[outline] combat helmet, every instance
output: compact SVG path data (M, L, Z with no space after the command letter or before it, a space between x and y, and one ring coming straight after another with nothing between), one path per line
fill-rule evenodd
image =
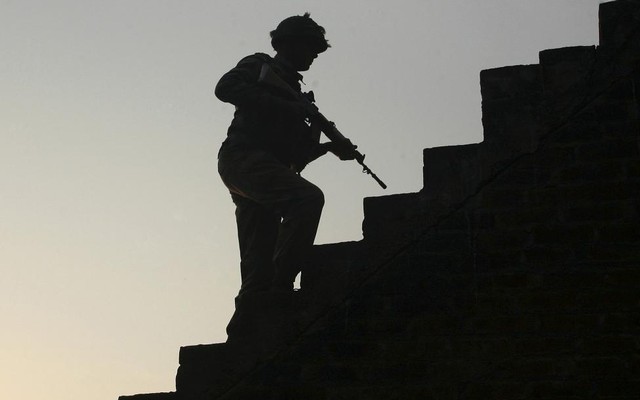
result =
M327 50L330 46L328 42L325 38L325 29L313 20L307 11L303 16L292 16L285 19L278 25L276 29L270 32L271 39L271 43L274 49L278 50L278 46L282 43L288 40L305 40L312 44L317 52L321 53Z

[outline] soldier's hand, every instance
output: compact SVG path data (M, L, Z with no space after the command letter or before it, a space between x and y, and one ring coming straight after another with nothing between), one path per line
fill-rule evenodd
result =
M352 160L356 158L356 152L357 146L352 144L349 139L346 139L342 141L330 142L329 145L329 151L335 155L341 160Z

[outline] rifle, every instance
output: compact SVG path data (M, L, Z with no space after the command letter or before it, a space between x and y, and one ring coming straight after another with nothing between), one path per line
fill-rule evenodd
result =
M318 108L308 97L313 98L312 91L310 97L298 92L292 88L274 72L272 68L265 62L261 69L258 81L281 90L288 94L292 98L304 104L310 112L313 122L318 124L321 130L329 140L335 143L344 143L348 140L337 128L334 123L330 121L320 112ZM363 167L363 172L370 175L383 189L387 189L387 185L379 179L375 173L364 163L365 156L355 149L352 149L354 159Z

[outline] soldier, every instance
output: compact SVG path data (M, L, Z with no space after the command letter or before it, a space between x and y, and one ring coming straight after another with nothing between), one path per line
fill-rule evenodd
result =
M284 19L271 34L271 43L276 53L275 57L260 53L246 57L220 79L215 89L216 96L222 101L233 104L236 108L234 117L218 155L218 169L222 180L229 190L236 209L236 217L241 259L241 287L236 300L236 310L227 328L229 340L251 337L255 338L269 321L263 321L273 315L273 309L283 310L290 304L294 280L301 268L301 263L313 245L324 202L323 191L299 175L307 164L330 151L342 159L353 159L354 146L350 143L319 143L320 132L312 123L312 111L305 105L258 81L261 69L265 63L294 90L301 94L301 71L307 71L317 56L329 48L324 28L320 26L307 13L302 16L294 16Z

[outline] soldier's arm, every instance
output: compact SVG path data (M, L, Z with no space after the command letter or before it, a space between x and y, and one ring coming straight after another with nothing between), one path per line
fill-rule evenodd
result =
M296 102L288 100L270 91L265 86L258 83L259 74L264 61L258 57L254 56L249 56L239 62L237 66L222 76L215 88L215 94L217 98L224 102L230 103L238 107L243 107L260 109L269 112L280 112L292 114L302 114L306 111Z

